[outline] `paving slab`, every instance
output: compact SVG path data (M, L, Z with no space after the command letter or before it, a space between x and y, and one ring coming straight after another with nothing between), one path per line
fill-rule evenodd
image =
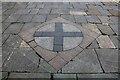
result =
M97 40L95 40L86 48L93 49L97 49L101 47L99 46Z
M12 24L6 29L4 33L14 34L18 34L20 31L23 25L23 23L15 23L13 24Z
M50 74L48 73L40 74L42 73L10 73L10 76L7 78L14 78L12 79L17 78L35 78L33 79L37 78L35 79L40 78L38 79L43 78L45 79L46 78L49 80L50 80Z
M4 23L3 21L2 26L2 33L7 29L10 24L11 23Z
M112 41L110 39L106 34L106 36L102 35L98 37L97 40L100 47L101 48L116 48Z
M75 19L76 23L87 23L87 20L85 16L75 16Z
M96 72L94 73L99 72L97 73L102 72L102 69L101 68L98 60L95 52L93 49L86 49L77 56L70 62L66 65L64 65L66 66L62 68L62 73L93 73Z
M67 80L71 79L72 80L76 80L76 74L54 74L53 76L55 80L60 79Z
M14 13L17 14L29 14L29 13L31 9L19 9Z
M52 9L51 14L70 14L69 9Z
M37 14L39 10L40 9L31 9L30 14Z
M86 16L88 22L93 23L101 23L101 22L98 17L94 15L95 16L91 15L93 16Z
M109 36L111 40L115 46L116 48L120 48L118 46L118 42L119 42L117 38L117 36Z
M22 15L18 20L17 22L31 22L33 15Z
M49 14L51 10L52 9L40 9L38 13L39 14Z
M103 68L105 72L118 72L118 49L96 49L96 51L97 53ZM111 59L112 59L112 60L111 61Z
M32 22L45 22L46 18L46 15L35 15L32 20Z

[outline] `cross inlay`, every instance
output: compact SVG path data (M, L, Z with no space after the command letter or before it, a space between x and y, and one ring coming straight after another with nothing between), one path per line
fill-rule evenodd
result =
M82 32L63 32L63 24L58 22L56 23L55 24L55 32L46 32L48 31L44 32L40 31L41 32L36 32L34 33L34 37L54 37L53 47L53 51L56 52L64 51L63 50L63 38L66 37L83 37L83 36ZM69 27L68 28L69 30Z

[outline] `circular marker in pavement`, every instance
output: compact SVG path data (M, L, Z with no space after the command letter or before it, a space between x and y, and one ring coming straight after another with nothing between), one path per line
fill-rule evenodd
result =
M80 29L70 24L69 24L58 22L54 23L53 23L45 25L37 30L36 32L35 30L34 37L36 42L39 46L48 50L54 51L55 52L59 52L72 49L76 47L81 43L83 39L83 35Z

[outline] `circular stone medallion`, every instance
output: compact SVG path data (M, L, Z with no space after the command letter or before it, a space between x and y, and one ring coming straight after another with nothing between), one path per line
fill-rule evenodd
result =
M64 23L62 23L56 22L58 23L54 23L48 24L46 25L41 28L40 28L34 33L34 37L37 44L42 47L48 50L50 50L56 52L60 52L66 50L72 49L76 47L82 42L83 36L82 32L76 27L72 25Z

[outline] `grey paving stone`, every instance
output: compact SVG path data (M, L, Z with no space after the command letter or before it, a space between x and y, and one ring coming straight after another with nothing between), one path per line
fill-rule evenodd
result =
M16 24L11 24L5 31L4 33L17 34L19 33L23 25L22 23L14 23Z
M116 48L118 48L118 40L116 36L110 36L111 41L112 41Z
M37 14L39 10L40 9L31 9L30 14Z
M114 78L118 78L118 75L116 74L78 74L77 77L78 75L78 80L81 80L81 78L98 78L96 79L101 78L112 78L110 79Z
M10 35L8 34L2 34L2 44L4 44L6 40L7 40Z
M17 35L10 35L10 36L3 45L4 46L8 46L14 48L15 48L19 47L21 42L22 42L22 39Z
M46 71L52 73L56 73L57 71L49 64L44 60L41 58L40 61L39 67L43 67Z
M40 3L37 3L36 9L37 7L37 9L44 8L45 5Z
M48 21L58 17L60 17L60 15L48 15L47 18L46 22L47 21Z
M9 17L8 13L7 15L2 14L2 22L3 22Z
M70 21L75 22L75 19L73 15L61 15L61 17L65 19Z
M102 23L109 23L109 17L107 16L98 16Z
M19 14L12 14L4 21L7 22L16 22L20 16Z
M53 78L56 80L60 79L61 80L61 79L64 80L76 80L76 74L55 74L54 73Z
M44 78L45 80L45 78L49 80L50 80L50 74L48 73L10 73L10 76L7 78L27 78L32 79L30 78L38 79L36 78L43 79Z
M14 7L15 8L21 9L19 8L25 9L27 7L27 3L23 2L25 3L16 3Z
M35 15L32 20L32 22L45 22L46 18L46 15Z
M47 6L46 4L44 8L50 8L54 9L55 8L59 8L59 5L55 4L47 4Z
M103 16L112 15L106 10L102 9L98 9L101 15Z
M91 45L87 47L89 48L92 49L96 48L94 49L99 48L98 42L95 40L90 44Z
M53 47L53 51L57 52L57 51L61 52L59 51L63 51L63 46L59 45L54 45Z
M35 51L34 53L32 49L21 49L20 48L13 50L10 54L10 55L7 60L4 64L2 68L4 72L5 71L22 71L26 72L24 71L31 72L37 72L38 70L37 66L38 68L38 64L34 63L35 59L33 61L33 58L29 58L25 56L28 56L23 53L25 53L29 55L30 53L33 54L31 53L35 54Z
M51 10L52 9L40 9L38 13L39 14L49 14Z
M23 26L22 30L21 31L21 32L29 29L33 27L35 27L40 23L25 23Z
M8 77L8 72L2 72L2 78L5 79Z
M29 14L29 13L31 9L19 9L14 13L17 14Z
M22 15L18 20L17 22L31 22L33 15Z
M103 34L111 35L115 34L113 31L110 27L111 26L108 26L99 24L97 25L99 29L102 33Z
M68 9L52 9L51 14L70 14L70 10Z
M9 9L2 13L5 14L12 14L18 9L16 9L12 8L14 9Z
M86 16L88 22L93 23L101 23L101 22L97 16L92 16L94 15L90 16Z
M2 26L2 32L3 32L7 29L10 24L11 23L4 23L3 21Z
M60 7L58 8L63 9L72 9L74 7L70 4L62 4L58 6Z
M118 50L116 49L96 49L96 51L97 53L103 68L105 72L118 72Z
M118 17L111 16L110 19L109 23L116 24L118 24Z
M34 8L36 8L36 4L31 3L33 4L29 4L28 3L27 8L33 9Z
M85 16L75 16L75 22L78 23L87 23L87 20Z
M76 10L76 8L79 9L86 9L87 8L86 4L82 3L80 4L73 4L73 6Z
M102 72L102 69L101 68L98 60L95 52L93 49L85 49L85 50L78 55L78 56L73 59L74 60L70 62L66 65L64 65L66 66L62 68L62 73L91 73Z

